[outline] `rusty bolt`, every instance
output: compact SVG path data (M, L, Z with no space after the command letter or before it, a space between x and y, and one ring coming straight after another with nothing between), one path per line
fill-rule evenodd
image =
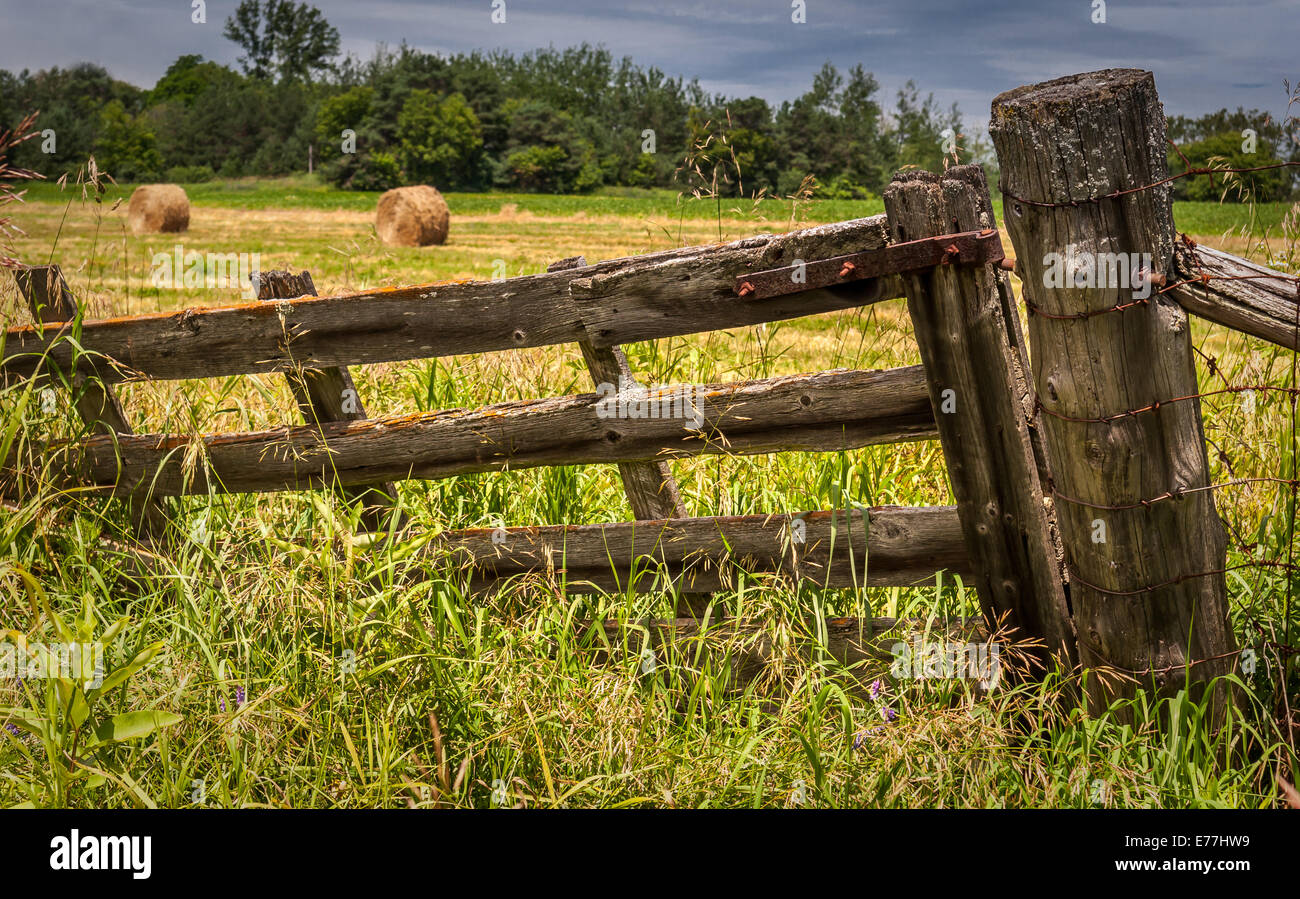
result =
M850 261L845 261L839 273L840 279L848 277L856 268L856 265Z
M750 282L746 281L741 284L737 294L742 297L754 292L756 288Z

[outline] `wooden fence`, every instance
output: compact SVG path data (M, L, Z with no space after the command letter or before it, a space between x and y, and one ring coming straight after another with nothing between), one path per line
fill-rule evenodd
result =
M1114 69L1005 93L995 101L992 131L1002 170L1005 220L1019 262L1003 258L984 171L972 166L897 176L885 195L886 214L783 234L599 262L567 258L540 275L319 297L308 275L262 274L257 303L83 322L56 266L25 268L17 278L39 324L5 331L3 370L7 378L71 377L90 436L67 447L72 483L129 501L141 532L157 533L164 496L335 488L362 505L366 529L396 528L393 481L562 464L618 464L636 522L447 531L432 545L467 564L476 588L554 567L573 591L673 588L681 592L680 614L699 616L734 565L835 587L921 584L948 570L975 584L987 625L1002 624L1042 643L1041 660L1108 668L1164 690L1231 669L1235 650L1224 601L1223 546L1213 505L1185 309L1295 350L1296 281L1226 254L1175 243L1166 178L1163 120L1150 73ZM346 366L577 342L597 386L633 377L619 344L790 319L905 297L923 365L884 371L831 371L693 388L694 417L606 417L601 392L393 417L366 415ZM665 460L688 455L840 450L939 438L957 505L689 518ZM187 464L194 434L133 434L111 387L126 380L214 377L285 372L307 423L252 433L199 435L204 464ZM1098 249L1151 254L1148 282L1165 286L1148 303L1123 303L1122 285L1044 286L1047 258L1068 240ZM1007 269L1015 265L1031 312L1028 353ZM648 560L663 576L628 582L629 573ZM1110 684L1093 695L1099 703L1126 689ZM672 404L674 396L647 390L639 398ZM1097 519L1109 524L1109 540L1095 541Z

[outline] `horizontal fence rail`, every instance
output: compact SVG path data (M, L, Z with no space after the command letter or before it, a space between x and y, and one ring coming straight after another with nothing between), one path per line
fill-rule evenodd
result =
M471 589L489 590L508 577L548 571L563 579L567 592L618 591L715 590L733 586L736 566L749 573L775 573L824 588L903 586L933 583L937 571L943 570L970 580L972 571L956 507L883 507L784 514L711 517L604 524L480 529L445 532L429 545L432 552L446 555L471 569Z
M586 341L597 347L782 320L902 297L902 282L894 276L746 303L734 294L735 278L746 273L886 244L884 215L782 234L753 237L723 245L686 248L510 279L405 287L337 297L310 297L83 322L77 338L76 369L110 384L137 378L172 380L399 361ZM6 330L3 369L10 376L30 377L50 362L67 372L73 364L74 346L60 337L67 329L59 323Z
M1186 310L1201 317L1293 350L1300 349L1300 279L1215 249L1180 243L1175 246L1174 273L1165 289Z
M312 489L415 478L434 479L472 473L553 465L607 463L704 454L754 454L787 451L836 451L869 445L935 438L937 430L921 366L879 371L836 371L678 389L668 388L624 394L623 412L656 410L660 417L620 417L619 395L585 394L498 404L474 410L454 410L231 434L99 436L63 448L73 453L70 474L75 482L121 495L144 492L154 496ZM199 447L202 459L188 458ZM678 417L662 417L675 409Z

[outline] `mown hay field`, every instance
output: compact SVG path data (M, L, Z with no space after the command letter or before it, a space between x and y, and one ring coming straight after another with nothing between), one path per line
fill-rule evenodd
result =
M96 634L124 615L130 619L105 645L110 669L157 644L157 654L92 708L89 719L151 708L176 716L143 737L78 752L80 725L60 718L40 733L21 726L19 708L42 709L43 685L0 681L0 705L12 726L0 738L0 803L80 806L874 806L1267 806L1279 803L1277 775L1294 780L1297 725L1274 643L1293 641L1297 616L1281 573L1249 568L1228 576L1237 630L1261 655L1239 718L1212 735L1185 698L1161 712L1138 703L1131 725L1060 703L1061 679L982 694L965 681L899 681L886 668L846 670L818 650L819 623L832 616L932 616L936 623L979 613L974 594L959 582L827 593L753 577L718 598L728 613L759 621L774 650L765 674L739 691L728 689L726 646L646 661L637 650L635 621L672 614L671 595L566 596L547 578L515 584L492 598L467 595L464 573L420 561L399 542L377 553L350 543L350 509L326 493L199 497L170 502L172 526L154 567L142 573L116 547L126 538L126 515L116 504L54 488L0 511L0 624L38 640L56 640L52 611L88 612ZM99 202L41 185L16 212L19 259L60 264L91 318L236 302L237 291L152 286L155 253L258 253L260 268L310 269L320 294L452 279L479 279L541 272L549 262L580 253L592 261L878 213L879 203L744 204L639 196L586 198L448 194L452 227L444 247L389 249L375 239L371 201L301 181L192 186L188 233L131 236L112 190ZM928 441L842 453L708 458L671 463L691 514L720 515L886 504L950 504L940 446ZM631 365L647 383L708 383L835 368L885 368L918 363L903 300L786 323L626 346ZM615 468L588 465L401 483L401 501L417 530L545 523L587 523L630 518ZM361 400L371 415L408 413L591 390L576 346L353 368ZM193 433L261 429L299 420L283 376L250 377L125 385L119 392L136 431ZM1284 393L1261 393L1247 406L1237 394L1206 400L1206 426L1216 481L1292 471L1292 413ZM1291 384L1292 357L1270 345L1197 321L1193 339L1237 383ZM1218 506L1233 528L1278 558L1291 540L1286 491L1263 483L1221 493ZM1209 245L1289 263L1277 208L1260 209L1270 242L1224 233L1243 208L1179 204L1178 225ZM15 440L35 442L77 430L66 403L48 412L18 385L8 386L0 410ZM626 639L611 646L573 622L596 618L629 623ZM30 320L6 275L0 297L9 324Z

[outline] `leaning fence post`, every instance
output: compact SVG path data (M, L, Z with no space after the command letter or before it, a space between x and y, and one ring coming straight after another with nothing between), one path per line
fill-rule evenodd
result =
M78 303L57 264L35 266L23 265L14 270L15 280L28 305L35 320L42 323L61 323L74 321L78 313ZM74 373L71 377L75 409L90 433L99 433L129 435L133 432L114 390L97 379ZM133 495L128 498L130 516L136 531L143 537L158 538L164 533L167 522L166 512L158 499L144 495Z
M1070 596L1084 665L1118 674L1088 682L1094 709L1143 685L1163 695L1232 670L1236 651L1225 599L1225 537L1211 490L1188 317L1177 303L1153 290L1150 274L1170 274L1174 237L1166 156L1165 119L1151 73L1127 68L1076 75L1003 93L993 102L991 131L1000 164L1005 223L1015 249L1027 307L1037 401L1042 412L1056 511L1069 566Z
M663 461L617 463L624 489L637 520L685 519L687 514L678 486L667 463ZM621 381L628 384L636 383L621 347L595 347L590 340L581 340L579 344L593 382L598 387L603 383L619 386ZM705 616L712 594L684 592L679 597L677 613L697 618ZM587 264L584 256L574 256L552 263L546 270L552 272L582 267Z
M287 380L306 422L310 424L363 419L367 416L347 367L340 367L305 368L298 372L287 372ZM385 530L388 525L400 526L400 521L391 522L385 521L395 505L397 495L395 485L389 482L366 486L343 487L341 492L348 502L361 502L361 525L366 531L374 533ZM270 301L318 295L310 274L307 270L297 275L285 271L267 271L252 274L259 300Z
M977 573L975 583L990 632L1003 620L1014 629L1013 640L1042 640L1041 663L1054 656L1067 672L1076 660L1076 640L1066 600L1053 526L1043 500L1036 436L1032 433L1023 340L1007 277L994 263L974 265L945 264L903 275L909 311L923 362L949 476L961 519L964 540ZM939 235L996 228L984 173L979 166L958 166L941 175L924 172L899 173L884 194L891 239L897 244Z

